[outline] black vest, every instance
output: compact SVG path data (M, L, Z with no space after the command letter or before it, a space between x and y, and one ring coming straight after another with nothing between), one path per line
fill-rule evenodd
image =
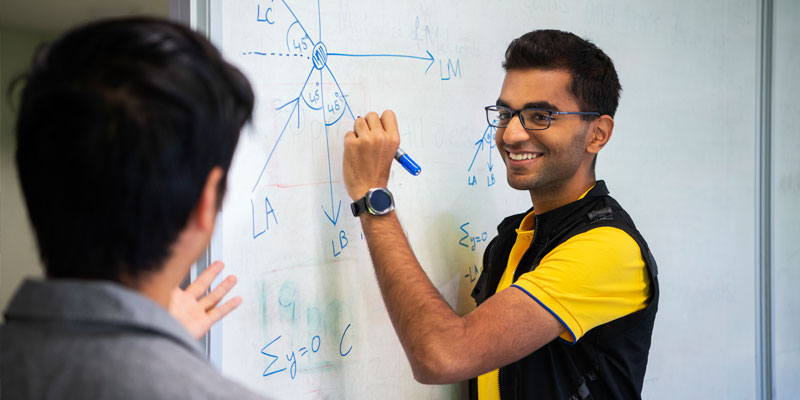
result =
M544 256L571 237L598 227L615 227L629 234L639 246L650 277L650 297L646 308L597 327L587 332L574 345L557 338L524 358L499 369L500 399L640 399L659 296L656 264L646 243L629 216L610 195L603 181L597 181L596 185L580 200L534 217L534 237L530 246L523 256L515 271L514 282L521 274L534 270ZM478 305L494 294L508 262L508 258L517 236L515 230L528 212L511 216L503 220L498 227L498 235L488 245L483 258L483 271L472 293ZM477 399L477 380L470 380L470 399Z

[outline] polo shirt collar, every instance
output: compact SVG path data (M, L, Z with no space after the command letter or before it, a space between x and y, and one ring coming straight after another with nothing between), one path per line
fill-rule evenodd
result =
M561 224L563 220L571 215L574 211L588 200L596 197L608 195L609 191L603 180L598 180L595 184L582 198L542 214L537 215L533 229L540 233L547 232ZM498 226L498 232L501 233L505 231L518 229L524 217L534 211L532 207L524 213L508 217L501 222Z
M608 195L609 193L604 181L600 180L595 183L593 188L582 198L547 212L537 215L534 228L546 236L563 224L565 220L571 217L581 206L595 197Z

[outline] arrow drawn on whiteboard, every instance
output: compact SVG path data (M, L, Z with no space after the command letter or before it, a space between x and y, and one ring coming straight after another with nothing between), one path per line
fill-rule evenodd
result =
M477 148L472 160L468 169L468 173L470 171L474 164L474 162L477 157L478 153L482 150L483 146L483 137L480 138L482 139L480 139L473 144L475 144Z
M331 162L330 157L330 149L328 129L329 124L326 122L325 127L326 147L327 155L329 178L331 209L330 215L323 205L322 208L328 220L335 226L337 224L340 212L341 204L341 199L338 203L335 210L334 209L333 184ZM328 121L327 120L325 114L325 106L324 89L321 93L322 110L323 116L323 121ZM320 70L320 84L321 86L323 77L322 70Z
M489 143L489 156L488 167L490 172L492 172L493 168L492 157L493 152L492 149L496 148L496 145L493 139L493 138L486 137L486 139Z
M279 110L285 107L290 104L294 103L290 114L285 123L268 156L266 161L263 166L253 187L251 193L255 191L275 151L282 138L291 119L298 107L299 103L299 97L277 108ZM298 128L299 126L299 111L298 113Z
M494 135L495 129L491 125L487 125L487 127L484 131L480 139L474 143L476 150L467 171L470 172L473 166L478 154L484 149L484 145L488 143L488 151L489 151L487 167L491 173L493 169L492 155L493 151L491 151L497 147L494 141Z
M292 15L297 23L303 31L304 32L306 37L313 42L313 40L308 33L308 32L303 25L299 20L296 15L288 5L285 0L281 0L284 5Z
M435 60L434 56L429 52L431 51L426 50L427 56L428 57L406 55L392 54L356 54L334 53L328 53L328 56L360 57L384 57L405 58L416 59L430 61L428 66L425 71L425 75L428 72Z

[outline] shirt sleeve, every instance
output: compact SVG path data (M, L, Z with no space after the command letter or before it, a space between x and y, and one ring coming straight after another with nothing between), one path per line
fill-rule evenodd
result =
M520 276L513 286L525 292L556 317L568 331L561 335L562 339L574 343L592 328L617 319L646 307L650 289L649 278L639 246L632 237L620 229L611 227L600 227L572 237L557 247L543 258L537 268Z

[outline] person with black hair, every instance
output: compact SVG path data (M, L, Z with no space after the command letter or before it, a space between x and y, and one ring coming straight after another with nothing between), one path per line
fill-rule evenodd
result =
M235 282L232 276L206 296L202 296L223 266L217 261L184 291L178 286L209 243L226 185L226 179L241 128L251 117L255 97L247 79L204 38L183 25L157 19L129 18L100 21L72 30L37 53L22 92L17 125L17 162L21 185L47 279L24 281L5 312L5 322L0 328L0 388L3 398L216 399L256 399L258 395L221 376L207 361L196 339L241 302L238 297L216 306Z
M505 78L496 103L485 108L487 122L496 128L495 142L506 166L508 184L515 189L529 191L533 208L501 221L497 236L489 243L483 257L483 271L472 293L478 307L461 317L445 301L419 265L399 223L386 189L392 160L400 140L394 112L370 113L355 121L353 131L346 133L344 147L344 180L350 197L358 204L370 201L376 192L390 200L376 212L355 205L388 313L409 361L415 378L422 383L449 383L470 380L470 399L640 399L659 296L656 262L629 215L610 195L604 182L595 178L596 156L611 138L621 87L611 59L595 45L569 32L537 29L511 42L504 57Z

